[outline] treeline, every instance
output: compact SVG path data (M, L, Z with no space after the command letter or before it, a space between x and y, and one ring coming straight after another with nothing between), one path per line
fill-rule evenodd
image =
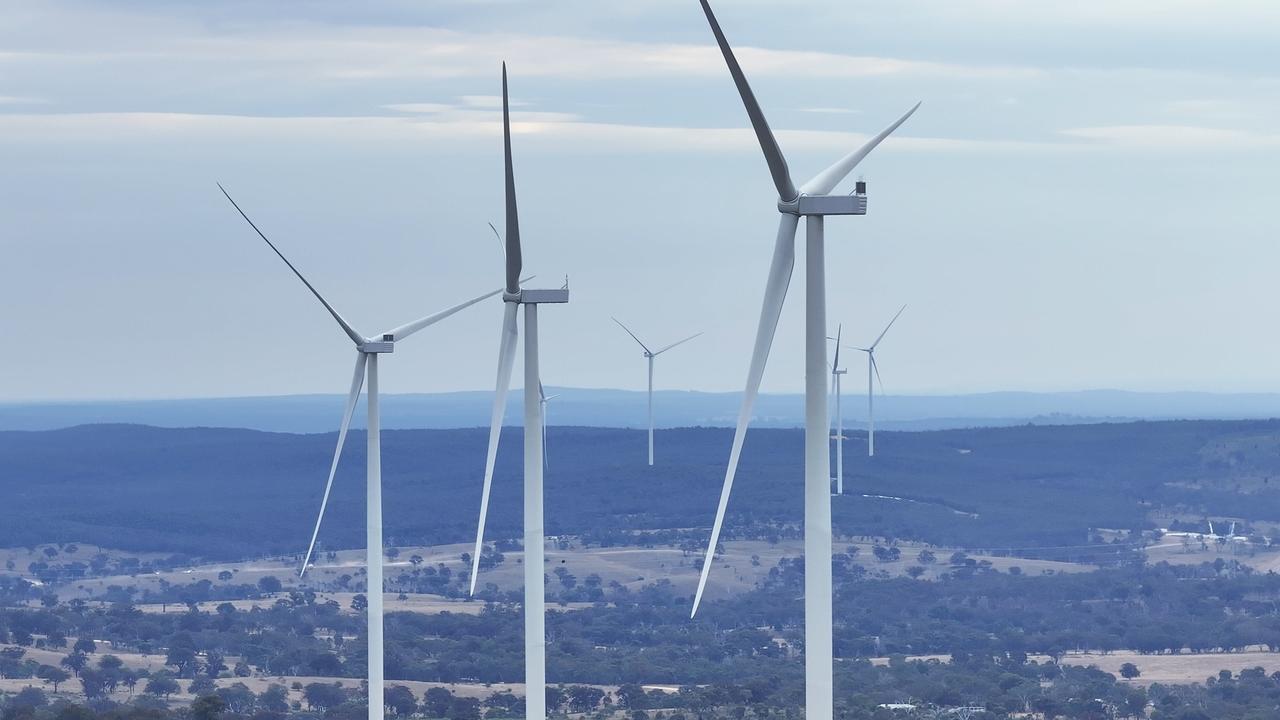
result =
M1249 438L1280 432L1277 421L1203 421L973 429L915 433L887 433L875 460L846 452L846 486L852 494L833 502L834 523L839 534L894 537L969 548L1004 548L1015 554L1066 559L1090 559L1091 528L1151 529L1147 516L1154 506L1200 515L1280 521L1280 487L1271 487L1269 477L1280 469L1280 459ZM314 521L335 436L293 435L222 429L162 429L132 426L88 426L50 432L0 433L0 491L6 499L0 530L0 546L32 546L55 540L223 559L295 552ZM639 431L592 428L556 428L556 464L547 477L548 533L580 536L595 544L622 544L703 539L719 494L731 433L724 429L683 429L664 432L664 464L654 469L633 461L644 440ZM422 545L467 541L474 533L486 436L483 430L388 431L383 442L387 537L390 545ZM794 535L802 517L801 496L793 484L802 455L801 431L753 430L748 438L725 536L778 539ZM342 462L321 540L329 548L359 547L363 542L363 443L353 437ZM500 454L489 522L493 537L519 537L521 512L520 456L514 451ZM505 448L518 447L519 429L509 429ZM1235 491L1240 482L1251 482L1247 496Z

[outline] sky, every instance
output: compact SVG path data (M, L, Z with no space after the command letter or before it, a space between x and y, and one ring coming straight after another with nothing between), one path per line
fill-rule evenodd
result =
M646 374L638 346L609 320L615 315L653 345L706 333L658 360L657 387L717 391L741 389L777 224L776 191L696 0L405 0L47 2L9 4L0 18L0 401L344 393L355 357L349 339L217 192L219 181L338 309L368 336L498 287L503 279L501 249L486 223L502 224L500 62L509 62L525 268L545 287L571 282L572 302L541 311L543 378L556 386L641 388ZM1280 391L1277 285L1280 176L1280 4L1267 1L816 0L808 3L720 0L714 6L800 184L922 100L922 108L856 170L870 186L870 214L827 220L828 318L852 344L869 342L902 304L908 307L877 353L888 393L1082 389ZM492 388L502 306L495 298L407 340L382 364L384 393ZM803 251L763 385L767 392L803 389Z

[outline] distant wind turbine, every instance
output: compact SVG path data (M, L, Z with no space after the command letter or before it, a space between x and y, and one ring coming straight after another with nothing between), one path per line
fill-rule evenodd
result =
M519 277L523 265L512 156L506 64L502 71L504 161L505 170L506 272L505 310L500 342L497 375L476 542L472 560L470 593L474 595L478 575L494 469L518 337L517 318L519 308L523 305L526 335L524 346L524 509L523 513L526 719L545 720L546 656L545 632L543 450L542 406L540 388L538 333L538 304L566 304L569 300L568 284L559 289L547 290L520 289Z
M777 208L781 217L746 384L719 504L694 600L693 613L698 609L713 562L746 432L794 266L795 238L801 216L806 218L806 281L805 362L806 374L805 492L805 618L806 716L814 720L833 718L832 548L829 433L826 390L826 319L824 222L827 215L861 215L866 213L865 183L859 180L852 195L830 194L867 155L919 108L918 104L861 147L829 167L800 188L795 187L785 157L707 0L700 3L752 124L778 192Z
M892 326L905 309L906 305L904 304L874 342L868 348L850 347L850 348L866 353L868 357L868 456L873 458L875 449L874 440L875 429L874 420L874 397L873 374L875 380L881 383L881 390L883 394L883 384L880 377L875 357L875 351L879 344Z
M541 382L539 382L539 395L540 421L542 429L542 439L544 467L549 469L549 455L547 451L547 406L551 400L560 396L558 394L547 396Z
M648 390L647 394L648 406L648 466L654 466L654 426L653 393L654 363L656 357L703 334L700 332L655 351L651 351L629 328L615 318L611 318L641 346L648 365Z
M392 354L396 343L466 308L501 292L496 290L432 315L370 337L358 333L318 291L268 238L219 184L219 188L243 218L321 303L355 345L357 352L355 368L319 513L299 575L305 574L314 550L349 427L364 383L367 377L367 514L366 521L367 617L368 720L383 720L384 653L383 646L383 545L378 367L380 354Z
M846 438L843 434L842 397L842 389L841 384L842 376L848 372L840 366L840 354L842 330L842 326L838 326L837 336L827 339L835 341L835 355L831 366L832 384L832 391L835 401L835 431L831 438L835 444L836 466L835 489L836 495L843 495L843 443Z

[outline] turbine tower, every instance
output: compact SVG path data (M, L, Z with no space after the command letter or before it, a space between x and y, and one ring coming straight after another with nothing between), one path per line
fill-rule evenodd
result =
M701 601L722 526L745 435L771 346L794 264L795 236L801 216L806 219L806 324L805 345L806 409L805 454L805 611L806 717L812 720L830 720L833 716L832 581L830 462L828 441L829 417L827 412L824 220L828 215L863 215L866 211L865 183L858 181L853 195L832 195L832 191L865 157L919 107L919 103L889 127L797 189L794 185L784 156L707 0L700 2L751 121L779 195L777 206L781 217L749 371L718 508L692 609L695 614Z
M314 550L347 434L363 385L367 381L367 515L366 519L368 696L368 720L384 720L383 689L383 550L378 366L380 355L393 353L396 343L472 305L502 292L496 290L437 313L371 337L366 337L355 330L267 237L219 183L219 188L243 218L321 303L355 345L357 352L355 368L319 513L300 572L300 577L305 574Z
M641 346L648 365L648 390L647 394L648 410L648 466L654 466L654 427L653 394L654 363L656 357L703 334L700 332L653 352L626 326L615 318L611 318Z
M835 341L835 355L831 366L832 384L832 391L835 401L835 418L836 428L831 437L835 444L836 467L835 484L835 493L843 496L843 443L846 438L843 434L842 397L841 381L843 376L848 372L839 365L842 330L842 326L838 326L837 336L827 339Z
M470 593L474 595L479 568L494 468L518 338L517 317L519 308L523 305L526 337L524 344L524 510L523 514L526 705L526 717L530 720L545 720L545 689L546 685L545 634L543 486L543 451L538 339L538 305L543 304L563 304L569 301L568 283L560 289L544 290L521 289L519 284L522 256L512 158L506 63L502 68L504 157L505 170L506 274L505 311L500 342L497 375L477 535L471 571Z
M851 347L850 349L858 350L867 354L868 360L868 457L874 457L874 436L875 432L874 417L874 398L873 375L875 380L879 382L880 378L875 357L875 351L881 341L905 309L905 303L872 344L866 348ZM883 392L883 385L881 380L882 394Z

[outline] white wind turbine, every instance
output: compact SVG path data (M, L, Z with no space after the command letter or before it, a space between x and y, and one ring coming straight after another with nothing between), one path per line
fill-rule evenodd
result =
M243 218L321 303L355 345L357 352L355 368L319 513L300 573L305 574L313 552L349 427L364 383L367 376L367 515L366 519L368 695L368 720L384 720L383 692L384 683L383 660L383 551L379 395L378 377L379 355L392 353L396 343L472 305L502 292L496 290L437 313L371 337L364 337L352 327L268 238L219 184L219 188Z
M843 443L846 438L843 434L842 397L841 379L848 372L839 365L842 331L842 326L838 326L837 336L827 339L835 341L835 355L831 365L832 385L832 391L835 401L835 430L831 437L835 444L836 466L835 486L837 495L843 495Z
M517 310L522 304L525 310L524 379L524 511L523 515L526 705L526 717L532 720L545 720L545 690L546 684L545 635L544 560L542 407L540 388L537 311L539 304L559 304L569 302L569 286L551 290L522 290L519 285L522 257L512 158L506 63L503 67L503 123L505 178L506 252L506 291L502 297L506 303L500 343L496 383L477 535L472 562L470 593L474 595L479 568L494 468L518 337Z
M546 431L547 425L547 406L551 400L560 396L558 394L547 396L540 380L538 385L539 401L539 409L540 425L542 429L542 436L543 458L544 468L549 470L549 455L547 451L547 435ZM493 223L488 224L499 243L505 254L505 242Z
M539 382L538 390L539 394L540 422L542 430L542 440L544 468L549 469L549 455L547 451L547 406L551 400L558 398L560 394L546 395L543 385Z
M611 318L641 346L648 365L648 389L647 393L648 411L648 466L654 466L654 427L653 394L654 362L656 357L703 334L700 332L655 351L651 351L631 330L616 318Z
M827 720L833 716L832 600L829 432L826 391L824 218L828 215L860 215L866 212L865 182L859 181L852 196L830 194L855 166L919 107L919 103L889 127L797 189L780 148L707 0L700 1L755 131L779 195L777 206L781 217L748 376L719 504L692 609L695 614L701 601L718 542L745 435L769 353L794 264L795 236L801 216L806 217L806 328L805 537L805 612L806 714L812 720Z
M868 456L873 457L875 453L874 435L875 431L874 416L874 397L873 374L875 380L879 382L880 378L875 357L875 351L879 344L892 326L905 309L906 305L904 304L874 342L868 348L851 347L849 348L867 353L868 360ZM882 392L883 394L883 385L881 381Z

